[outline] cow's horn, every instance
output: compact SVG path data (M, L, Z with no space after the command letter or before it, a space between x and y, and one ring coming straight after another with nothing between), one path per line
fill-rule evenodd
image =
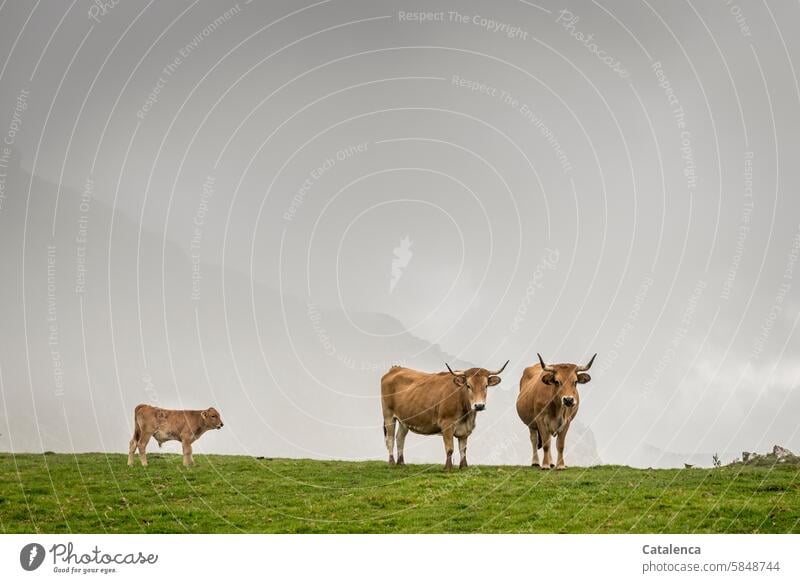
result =
M591 359L586 365L581 367L577 367L577 371L585 371L590 369L597 355L597 353L595 353Z
M448 363L445 363L446 366L450 373L454 376L463 376L463 373L460 372L458 373L455 372L450 368Z
M556 371L552 368L547 366L539 353L537 353L542 369L543 370L547 372L555 373Z
M498 371L494 372L489 372L490 376L498 375L503 372L507 365L510 361L508 359L506 362Z

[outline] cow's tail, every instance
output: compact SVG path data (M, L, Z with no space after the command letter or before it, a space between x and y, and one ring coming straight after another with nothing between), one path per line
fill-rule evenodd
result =
M141 409L147 405L144 404L140 404L135 407L134 414L134 421L133 419L134 431L133 438L138 442L141 436L141 429L138 422L138 414Z
M541 449L542 447L542 438L541 433L540 433L537 428L537 449Z

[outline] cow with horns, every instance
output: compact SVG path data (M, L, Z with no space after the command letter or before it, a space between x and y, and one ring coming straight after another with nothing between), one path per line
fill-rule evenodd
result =
M592 379L585 371L590 369L597 355L595 354L585 366L570 364L561 364L547 365L538 353L539 363L525 369L520 381L520 390L516 404L518 414L523 423L528 427L533 451L532 466L539 466L538 448L542 448L544 453L541 468L545 470L552 468L550 451L551 437L557 436L558 459L555 468L559 470L566 468L563 456L565 441L571 422L577 414L579 405L579 397L577 385L587 383Z
M460 455L460 469L468 466L466 456L467 440L475 427L477 412L484 410L486 406L487 388L501 383L500 375L507 365L508 361L498 370L493 372L480 367L454 371L446 364L448 372L428 373L394 365L381 379L381 399L385 440L389 455L389 465L395 465L394 451L395 439L397 444L397 465L404 465L404 442L409 431L424 435L442 434L446 453L445 470L452 470L453 438L458 438Z

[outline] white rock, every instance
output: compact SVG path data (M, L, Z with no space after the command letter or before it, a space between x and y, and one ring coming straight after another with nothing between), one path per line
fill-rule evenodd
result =
M773 453L779 461L780 460L788 456L793 455L791 451L778 445L774 445L773 449Z

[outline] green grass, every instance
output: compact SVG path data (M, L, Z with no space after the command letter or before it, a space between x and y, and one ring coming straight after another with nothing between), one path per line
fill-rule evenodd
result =
M86 454L0 455L0 532L80 533L192 533L248 532L293 533L357 532L379 533L484 532L624 533L628 532L711 533L800 532L800 467L791 463L759 468L740 464L714 469L642 470L619 466L572 468L559 472L512 466L478 466L445 474L440 466L414 465L392 469L383 462L345 462L196 455L196 466L184 470L178 455L149 454L150 466L127 468L124 455Z

